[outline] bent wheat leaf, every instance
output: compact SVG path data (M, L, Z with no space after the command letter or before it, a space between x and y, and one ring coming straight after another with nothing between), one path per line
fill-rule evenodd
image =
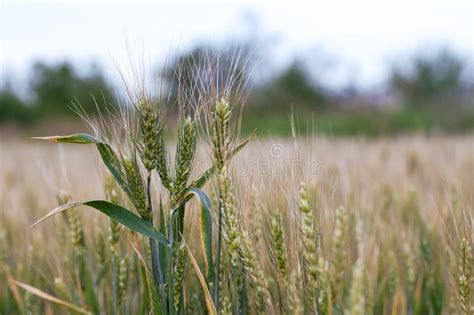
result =
M103 200L92 200L94 201L80 202L72 202L56 208L51 211L32 225L32 227L49 218L63 211L83 205L91 207L103 213L132 230L146 236L152 238L165 245L169 245L169 240L161 233L154 228L150 223L136 215L127 209Z
M211 203L209 197L201 190L197 188L192 188L185 193L188 195L193 195L199 198L201 208L200 221L200 236L204 254L205 263L207 271L207 278L209 282L213 279L214 271L214 267L212 249L212 224Z
M67 302L47 293L27 284L11 279L9 280L15 285L43 299L68 308L77 312L85 314L92 314L92 313L82 308L71 303Z
M87 144L97 143L101 142L95 137L91 135L84 133L78 133L80 134L76 134L64 136L58 136L36 137L32 137L31 139L45 140L56 143L66 143Z

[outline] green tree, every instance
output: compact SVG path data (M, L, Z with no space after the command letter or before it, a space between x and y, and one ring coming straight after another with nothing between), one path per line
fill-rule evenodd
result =
M15 122L24 123L31 121L32 117L29 109L21 99L9 88L4 87L0 92L0 123L5 122L11 121Z
M452 99L459 95L462 86L461 77L464 67L462 59L447 49L441 49L437 53L430 55L418 54L409 63L407 68L399 65L394 67L390 76L390 84L392 89L400 95L408 103L415 106L426 106L443 103L447 103L446 99Z
M71 108L73 102L79 103L87 113L92 113L96 112L96 107L93 96L97 99L99 103L110 102L114 99L112 90L106 81L99 68L94 67L91 72L83 76L79 75L72 65L68 61L53 65L49 65L43 62L39 62L33 65L33 75L29 86L33 96L33 104L36 111L42 116L75 115Z
M295 61L283 72L278 76L268 82L260 91L256 91L256 99L253 103L260 107L269 106L274 110L278 110L284 112L289 112L290 105L294 105L296 109L300 108L312 110L324 108L327 105L329 97L325 89L311 80L302 63Z

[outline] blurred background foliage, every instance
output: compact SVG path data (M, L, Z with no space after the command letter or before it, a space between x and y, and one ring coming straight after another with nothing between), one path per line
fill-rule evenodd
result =
M177 99L177 88L180 83L190 86L199 84L199 74L206 75L208 61L219 58L220 69L216 81L221 86L225 84L224 79L234 72L233 81L247 100L242 123L243 133L249 133L256 128L259 135L289 135L291 131L289 115L293 115L299 133L314 132L331 135L362 135L369 136L392 135L419 132L425 133L440 132L465 132L474 129L474 83L469 64L453 51L445 47L429 53L418 51L411 56L393 64L390 72L386 74L386 82L375 88L362 91L352 87L329 88L317 71L310 67L308 58L297 58L284 69L263 80L257 79L250 69L257 69L264 72L270 61L251 57L259 54L252 45L240 43L237 50L227 43L219 45L202 43L189 50L172 57L168 65L158 72L158 83L172 102ZM118 104L124 96L119 85L109 82L100 66L94 65L87 71L79 71L71 62L64 61L56 63L35 62L31 67L29 82L26 93L20 93L7 81L2 83L0 91L0 128L31 131L36 130L47 124L80 120L71 108L73 102L79 103L91 116L96 110L96 104ZM213 87L205 86L209 91ZM171 109L170 116L175 112Z

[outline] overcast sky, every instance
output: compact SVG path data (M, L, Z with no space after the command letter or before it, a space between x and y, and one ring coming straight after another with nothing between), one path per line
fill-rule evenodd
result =
M474 2L446 1L442 3L403 1L387 3L381 2L346 3L336 2L327 3L313 2L300 3L291 1L274 4L263 2L246 3L242 2L189 2L185 1L153 2L75 2L71 4L56 2L45 3L1 1L1 16L0 71L21 80L33 60L58 61L66 58L81 66L89 64L91 60L99 60L110 76L111 60L124 55L126 37L132 43L132 47L142 47L148 58L154 61L161 59L180 48L188 48L202 40L218 41L232 35L255 33L269 44L267 54L276 67L286 64L293 56L318 56L314 52L322 53L323 59L337 62L333 72L327 78L335 84L343 84L352 80L362 87L377 84L383 80L391 62L418 49L429 51L438 45L448 45L472 63L474 56Z

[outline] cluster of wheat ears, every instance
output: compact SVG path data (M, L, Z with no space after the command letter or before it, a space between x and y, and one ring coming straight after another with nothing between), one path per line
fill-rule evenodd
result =
M105 194L104 200L72 201L73 192L59 191L57 195L58 207L33 224L47 227L49 217L63 217L59 230L45 236L47 248L49 236L59 247L54 253L68 272L45 263L41 268L35 267L35 262L49 259L32 247L21 261L11 255L7 244L14 244L6 223L1 226L0 265L5 286L0 293L0 313L48 314L70 312L101 314L386 314L473 314L473 236L472 191L462 183L449 188L459 192L434 198L449 208L448 214L432 221L421 211L414 191L400 197L393 186L378 186L372 198L358 198L363 190L373 185L343 175L337 165L328 166L325 178L315 182L311 177L287 173L263 188L255 189L258 180L236 179L233 161L250 140L238 141L239 103L227 92L202 93L197 106L187 106L188 97L178 98L179 113L175 155L171 160L164 100L155 99L142 89L132 95L132 105L120 119L109 118L112 128L99 131L96 124L92 133L41 138L53 142L95 145L108 172L102 184ZM442 181L430 186L429 174L421 174L425 168L416 153L408 153L406 161L407 173L426 185L429 192L441 191ZM92 207L108 217L108 230L102 222L86 221L96 228L84 225L80 218L89 215L78 209ZM200 145L210 154L212 164L201 172L195 168ZM342 204L329 210L330 197ZM378 161L383 164L389 154L383 150ZM342 197L338 185L347 189ZM456 194L459 200L448 200ZM361 211L364 206L372 211Z

